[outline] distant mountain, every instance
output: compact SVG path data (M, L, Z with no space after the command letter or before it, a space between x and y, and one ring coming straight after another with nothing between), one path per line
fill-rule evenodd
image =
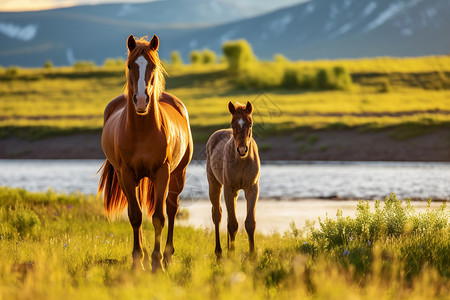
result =
M245 38L252 44L255 54L262 59L270 59L276 53L281 53L292 59L348 58L380 56L409 56L445 54L450 52L450 39L447 34L450 29L450 0L374 0L370 1L352 0L313 0L256 17L245 18L252 13L230 1L167 0L140 4L115 4L74 7L47 11L15 13L0 13L0 65L42 66L45 60L50 59L57 65L71 64L75 60L93 60L100 64L108 57L126 56L125 40L131 32L136 36L158 34L161 39L160 55L167 58L172 50L179 50L186 60L190 51L194 49L210 48L218 52L225 40Z
M179 39L174 45L185 54L190 51L185 46L194 44L198 48L206 47L217 51L225 40L244 38L252 44L255 53L262 59L271 59L275 53L281 53L293 59L351 58L381 56L413 56L443 54L450 53L450 39L448 35L450 28L450 0L374 0L370 1L352 0L314 0L309 2L283 9L258 17L211 28L200 29Z

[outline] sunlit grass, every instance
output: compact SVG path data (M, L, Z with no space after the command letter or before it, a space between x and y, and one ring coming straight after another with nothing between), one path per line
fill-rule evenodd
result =
M264 125L267 132L278 133L298 127L325 128L338 124L350 127L367 125L381 127L412 123L424 124L430 121L435 125L440 123L447 124L450 120L450 91L446 89L425 89L409 86L404 82L389 83L386 91L383 87L386 77L379 79L368 79L370 84L354 84L350 91L327 91L277 90L238 89L226 71L226 64L214 65L186 65L176 66L168 65L167 91L181 99L187 106L194 135L204 136L201 132L213 128L227 126L230 122L226 104L230 101L252 101L255 107L255 122ZM7 69L0 72L0 118L1 136L5 136L5 127L52 127L66 129L71 128L73 132L87 130L101 130L103 119L103 111L108 102L122 93L125 82L123 67L94 67L87 69L75 69L66 67L49 69L17 69L15 75L7 75ZM383 73L402 72L429 72L433 71L446 72L450 71L449 56L409 58L402 59L392 58L302 62L278 62L284 64L311 66L315 68L342 66L353 72L379 72Z
M344 218L339 211L337 217L321 220L318 226L298 228L293 224L286 234L256 235L257 254L255 260L248 257L248 243L245 232L238 233L235 254L228 257L226 253L221 263L217 263L214 254L214 233L210 230L176 226L174 241L176 250L173 263L164 274L135 273L130 271L131 262L132 230L126 218L109 222L102 211L101 201L87 195L62 195L50 191L46 193L30 193L20 189L0 188L0 298L5 299L114 299L118 298L197 299L370 299L445 299L449 292L449 261L450 241L449 212L445 204L437 209L430 209L418 214L408 202L399 202L394 195L372 207L368 203L360 202L355 218ZM147 218L144 225L145 244L151 249L153 237L153 227ZM226 245L225 233L221 233L222 243Z

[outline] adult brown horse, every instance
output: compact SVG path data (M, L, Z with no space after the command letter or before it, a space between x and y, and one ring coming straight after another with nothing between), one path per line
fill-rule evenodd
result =
M192 158L193 144L186 108L178 98L165 92L164 69L157 53L159 39L155 34L149 43L144 37L137 41L131 34L127 41L128 50L127 67L127 82L124 93L109 103L104 111L104 123L101 144L106 157L100 179L98 193L104 192L104 203L107 214L120 213L128 206L128 216L134 232L133 257L133 268L150 266L147 251L143 247L141 227L142 221L142 210L145 206L152 220L155 231L155 244L152 256L152 271L162 269L161 234L165 222L164 209L167 198L168 234L164 254L164 262L170 262L174 252L173 241L174 220L178 210L179 196L184 186L186 168Z
M256 225L255 216L255 207L258 199L259 191L260 163L257 145L255 141L252 137L252 117L253 107L251 103L247 101L247 105L236 104L236 106L229 102L229 110L232 115L232 129L224 129L216 131L209 139L206 146L207 154L207 176L209 184L209 195L212 206L212 217L215 227L216 244L215 253L218 259L221 257L222 251L220 244L219 229L222 213L220 202L221 191L223 186L225 202L228 216L228 226L227 245L229 251L234 251L234 244L238 226L235 209L237 196L240 189L244 190L247 203L247 216L245 222L245 228L248 234L249 242L250 254L254 255L254 234Z

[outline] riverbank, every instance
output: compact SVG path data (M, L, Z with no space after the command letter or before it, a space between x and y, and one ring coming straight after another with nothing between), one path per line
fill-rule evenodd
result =
M283 135L277 135L261 138L256 138L262 160L347 161L426 161L446 162L450 161L450 131L445 127L428 133L407 138L395 136L396 132L388 129L377 131L364 132L359 129L327 130L306 130ZM94 133L80 133L63 136L57 136L34 140L21 139L14 136L0 140L0 158L7 159L103 159L104 155L101 148L101 135L98 131ZM193 160L205 160L205 143L195 143Z

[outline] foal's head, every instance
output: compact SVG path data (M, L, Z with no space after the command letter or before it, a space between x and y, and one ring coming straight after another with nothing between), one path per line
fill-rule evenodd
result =
M149 43L146 37L136 40L133 35L130 35L127 41L128 53L126 74L127 72L127 81L126 92L130 100L132 99L137 113L142 115L147 113L149 109L150 98L153 97L158 100L164 90L165 81L164 78L164 70L157 52L159 45L159 39L155 34Z
M233 137L236 151L240 157L246 157L248 153L249 148L249 144L252 136L252 119L253 105L249 102L245 105L238 103L234 106L232 102L229 102L229 110L232 115L232 119L231 123L233 132Z

